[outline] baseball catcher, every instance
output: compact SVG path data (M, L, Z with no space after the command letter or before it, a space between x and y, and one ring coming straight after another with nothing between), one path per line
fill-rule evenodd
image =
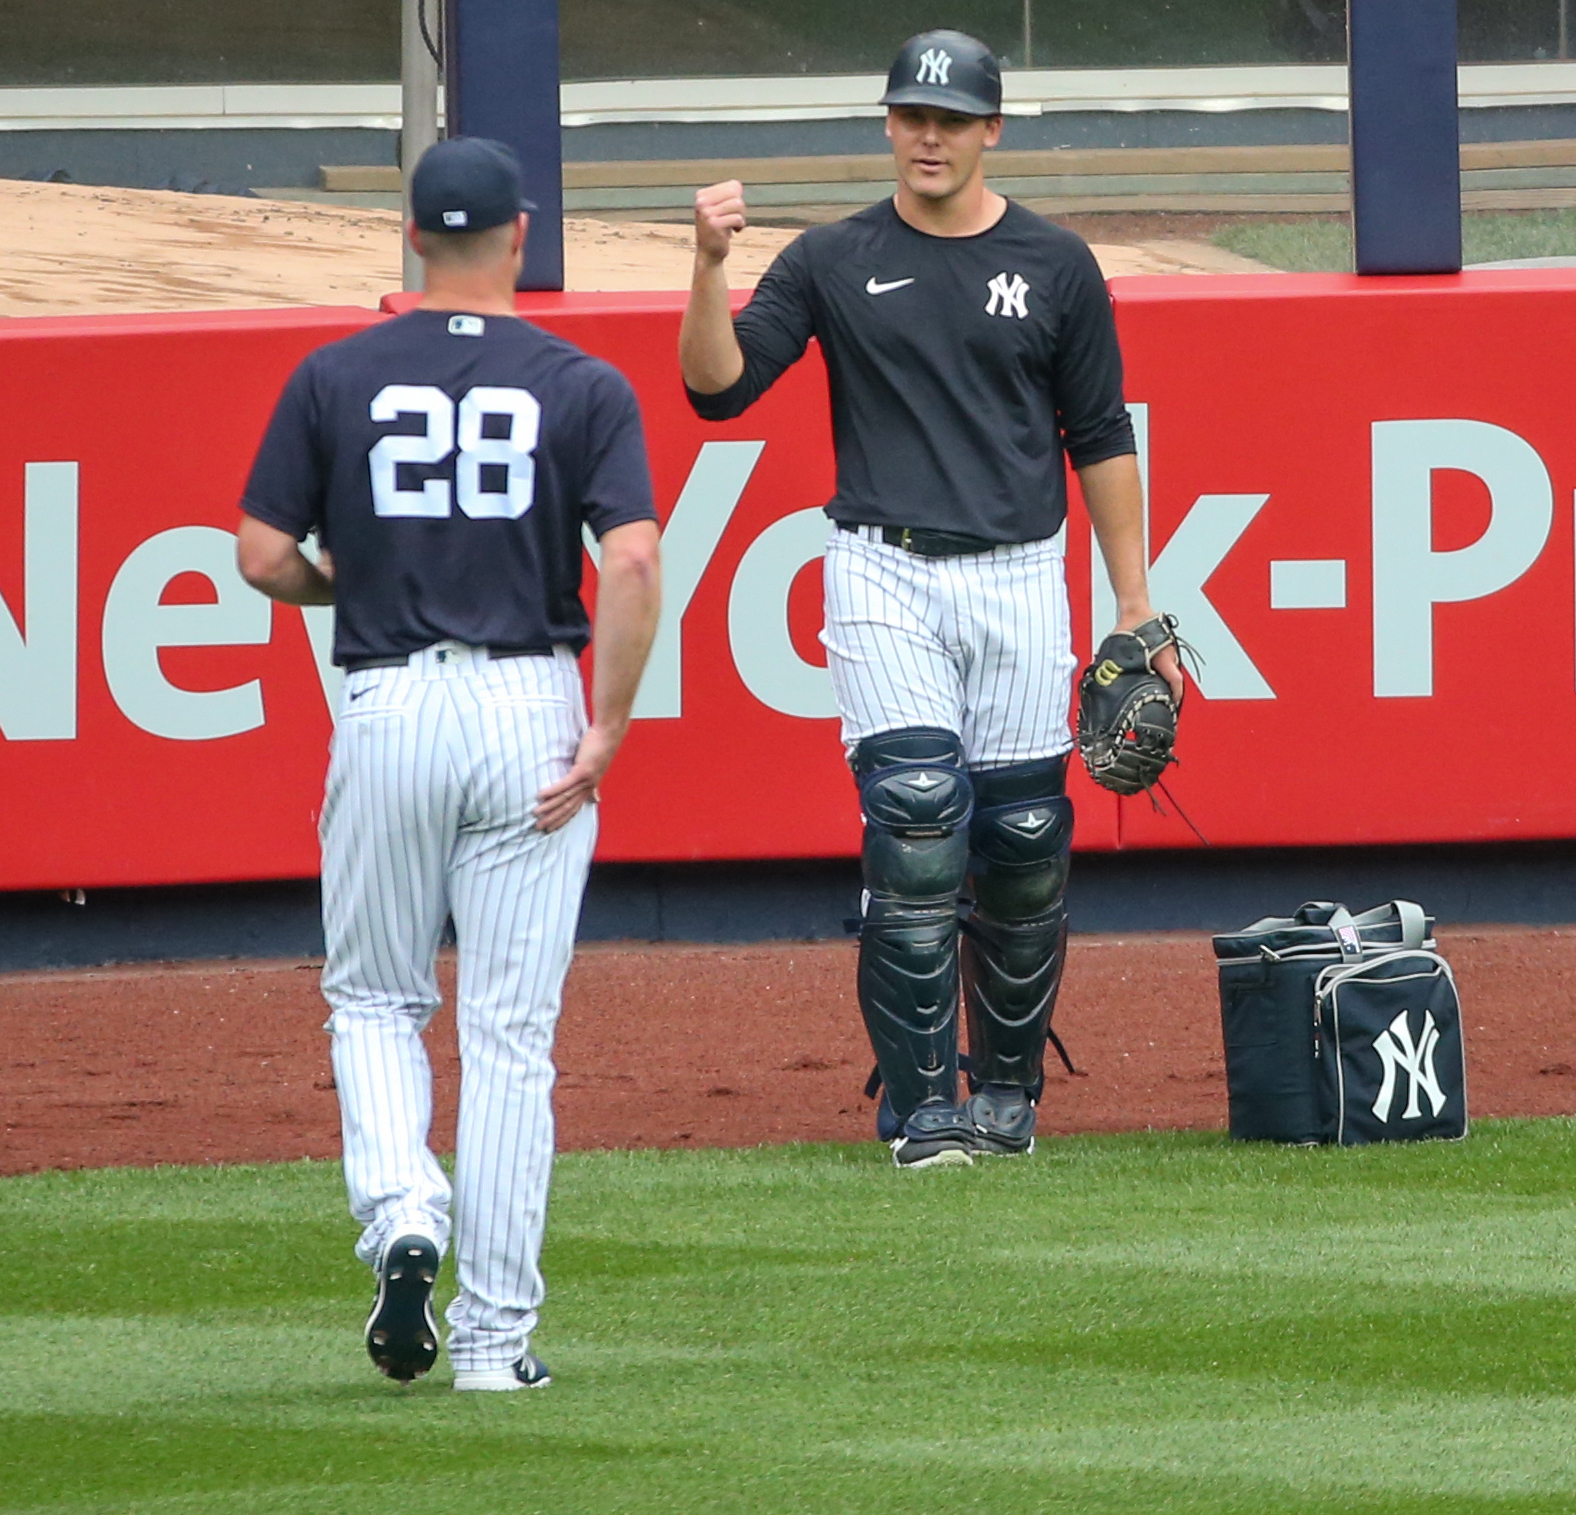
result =
M724 268L733 236L747 224L744 186L731 179L696 194L696 269L679 345L691 407L709 421L737 418L817 341L829 373L837 478L823 570L827 664L864 820L857 995L884 1089L875 1129L900 1170L971 1165L978 1156L1026 1157L1034 1147L1043 1058L1063 965L1073 806L1065 791L1070 696L1077 676L1061 542L1070 461L1109 576L1120 627L1158 624L1147 588L1142 489L1110 298L1094 255L1078 237L987 187L983 158L1003 137L1001 65L981 40L944 28L910 37L894 61L882 99L897 181L894 196L844 219L811 228L783 250L735 318ZM1160 646L1142 664L1181 687L1172 652ZM959 1030L968 1024L969 1094L960 1099Z

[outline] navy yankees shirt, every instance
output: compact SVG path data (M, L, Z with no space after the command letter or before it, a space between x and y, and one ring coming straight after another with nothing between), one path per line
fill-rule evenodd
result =
M629 383L610 365L520 319L416 310L311 352L290 377L262 442L243 496L242 511L301 540L315 529L335 565L335 662L408 653L442 639L545 653L560 644L580 653L590 636L581 599L582 523L599 536L613 527L656 517L638 406Z
M746 366L737 384L718 394L688 396L698 415L716 421L740 415L818 338L828 369L838 484L827 513L841 522L961 531L1001 543L1036 540L1056 533L1066 515L1065 454L1077 468L1136 450L1123 396L1121 360L1108 292L1095 259L1083 240L1011 201L994 227L968 238L935 237L911 228L888 199L844 220L809 229L781 252L734 323Z

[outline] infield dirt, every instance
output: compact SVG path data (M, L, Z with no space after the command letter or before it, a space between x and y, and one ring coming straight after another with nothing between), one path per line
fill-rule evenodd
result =
M383 295L400 287L400 216L394 211L288 201L0 180L0 316L96 314L311 304L376 306ZM679 290L689 285L692 252L691 231L679 225L570 218L565 222L567 287L574 291ZM1076 227L1093 244L1106 274L1266 271L1263 265L1210 245L1203 224L1184 223L1168 236L1165 217L1127 218L1107 233L1099 218L1083 218ZM735 287L751 287L797 230L754 225L739 236L728 272Z
M338 1119L315 962L249 962L0 976L0 1026L6 1071L0 1173L169 1162L277 1161L339 1154ZM871 1138L874 1106L860 1094L871 1062L853 994L854 948L842 942L738 946L592 946L580 950L570 976L558 1043L560 1144L564 1149L728 1145ZM1225 1126L1225 1090L1212 953L1204 935L1075 936L1056 1023L1082 1076L1070 1079L1053 1061L1040 1123L1046 1133ZM1459 980L1465 1012L1471 1111L1477 1117L1576 1114L1576 1035L1567 988L1576 976L1576 928L1471 927L1439 931ZM451 1148L458 1069L452 1010L443 1010L428 1033L437 1086L436 1145ZM446 955L439 977L452 1005L453 959Z

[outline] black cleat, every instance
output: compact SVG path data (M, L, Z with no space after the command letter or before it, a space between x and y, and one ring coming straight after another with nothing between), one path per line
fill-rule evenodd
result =
M387 1376L405 1384L427 1373L436 1363L439 1337L430 1299L439 1267L438 1247L432 1239L416 1232L398 1237L388 1245L378 1272L378 1293L364 1333L367 1349L374 1364Z
M916 1169L937 1166L964 1166L972 1164L973 1127L958 1106L939 1100L931 1100L922 1105L909 1116L898 1132L889 1142L896 1166L902 1169Z
M964 1113L972 1128L972 1150L976 1155L1023 1156L1033 1152L1036 1126L1036 1110L1027 1090L1016 1085L986 1084L966 1102Z

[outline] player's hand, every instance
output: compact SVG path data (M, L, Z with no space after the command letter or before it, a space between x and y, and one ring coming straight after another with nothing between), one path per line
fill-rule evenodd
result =
M1183 702L1185 685L1177 648L1173 645L1164 648L1153 656L1153 668L1165 681L1178 705ZM1133 612L1121 617L1114 629L1118 631L1130 631L1153 617L1154 612L1146 605L1141 612Z
M536 828L543 832L555 831L567 823L587 802L594 802L599 798L598 787L621 743L618 738L593 724L581 739L569 772L564 778L540 790L534 812Z
M1184 693L1184 680L1176 647L1167 647L1154 656L1153 669L1164 679L1178 703L1182 701Z
M697 256L713 263L721 263L729 254L733 234L747 226L743 186L738 180L729 180L698 190L695 199L695 225Z
M314 566L328 583L333 584L335 575L333 558L329 550L324 548L319 550Z

